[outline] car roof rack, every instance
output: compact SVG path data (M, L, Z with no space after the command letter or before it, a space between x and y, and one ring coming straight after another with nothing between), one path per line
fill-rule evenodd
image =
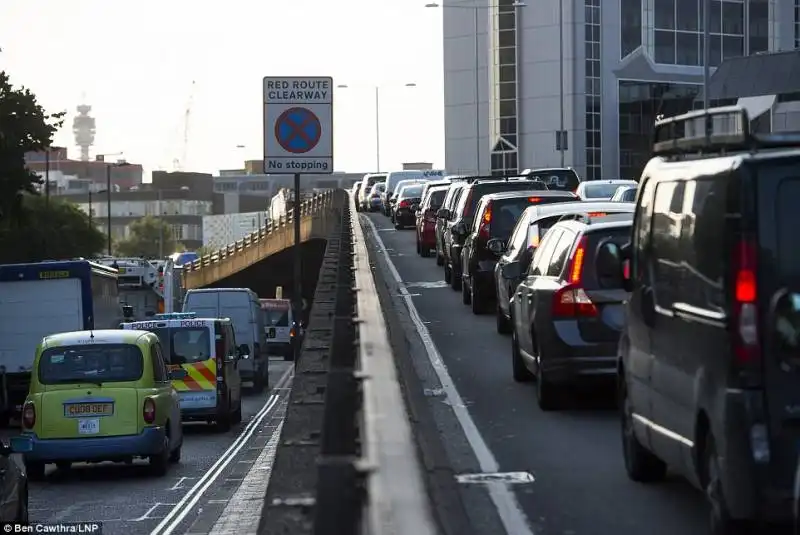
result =
M654 156L663 156L693 153L718 153L723 154L729 152L764 149L787 148L800 148L800 133L764 134L755 133L750 130L750 120L746 109L738 106L726 106L689 112L681 115L656 121L654 135L653 152Z
M529 180L525 177L520 175L515 173L515 174L486 175L472 175L460 177L457 181L465 181L470 184L481 181L495 181L493 182L503 181L507 182L512 179Z

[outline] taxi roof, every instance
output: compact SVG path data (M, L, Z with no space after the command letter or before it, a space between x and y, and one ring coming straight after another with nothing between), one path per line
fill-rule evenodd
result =
M54 334L44 338L44 344L48 346L53 345L75 345L89 342L93 339L95 343L126 344L135 344L142 335L152 334L148 331L138 330L109 329L110 330L88 330Z

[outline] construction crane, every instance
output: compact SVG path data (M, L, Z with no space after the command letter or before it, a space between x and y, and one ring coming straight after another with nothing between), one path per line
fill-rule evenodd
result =
M175 171L183 171L185 165L188 157L189 136L191 113L193 105L195 90L195 81L192 81L188 101L184 112L183 125L183 136L181 150L181 157L173 160L173 166Z

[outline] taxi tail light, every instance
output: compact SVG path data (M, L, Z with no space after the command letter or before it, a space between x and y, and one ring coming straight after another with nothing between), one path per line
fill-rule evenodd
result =
M583 235L570 258L567 272L568 284L556 291L553 297L553 315L557 317L590 317L598 315L598 310L582 287L582 280L587 243L587 238Z
M156 405L153 399L148 397L144 400L143 409L143 418L145 423L150 424L154 423L156 418Z
M411 204L412 203L408 200L404 200L399 203L398 208L410 208Z
M492 219L492 201L489 201L486 206L480 225L479 230L479 237L486 240L490 239L490 226Z
M22 417L21 421L23 428L30 429L34 428L36 421L36 412L35 405L30 401L25 403L22 409Z

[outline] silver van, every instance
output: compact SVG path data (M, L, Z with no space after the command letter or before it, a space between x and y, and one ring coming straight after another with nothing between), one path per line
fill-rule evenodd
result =
M246 288L215 288L213 289L194 289L187 291L183 305L183 312L195 312L198 317L227 318L232 320L237 343L247 345L250 350L251 359L241 360L239 369L242 380L252 382L254 391L262 392L269 385L268 355L263 316L258 296L254 291Z
M261 298L260 303L262 312L264 317L265 331L268 354L284 356L284 360L293 360L294 354L295 325L292 312L291 301L287 299L267 299Z

